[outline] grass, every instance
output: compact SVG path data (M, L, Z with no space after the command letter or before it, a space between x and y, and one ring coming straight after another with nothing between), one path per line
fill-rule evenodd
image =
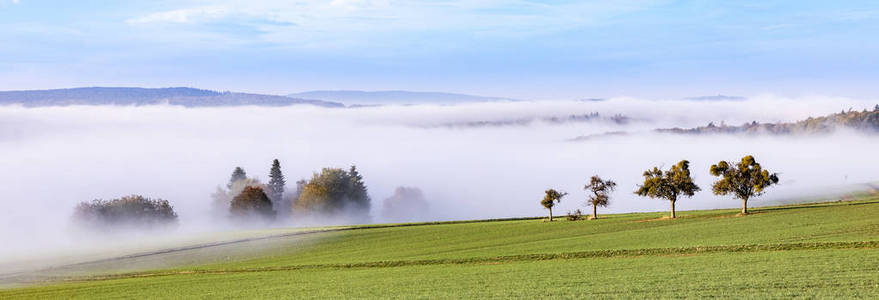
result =
M0 290L0 298L207 298L230 297L255 298L537 298L572 298L595 297L654 298L705 297L737 298L810 297L879 298L879 197L872 196L853 201L758 208L749 216L736 216L736 210L682 211L680 219L662 220L663 213L605 215L600 220L544 222L534 219L369 226L346 228L303 235L288 235L138 257L104 261L101 265L122 265L138 262L229 253L227 257L155 270L119 271L105 266L98 271L87 264L79 265L80 275L25 288ZM248 255L232 255L245 248Z

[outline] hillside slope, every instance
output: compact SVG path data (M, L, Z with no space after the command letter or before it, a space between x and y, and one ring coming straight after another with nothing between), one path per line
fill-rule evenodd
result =
M813 117L795 122L769 123L763 123L753 122L744 124L740 126L732 126L724 124L718 125L711 123L705 126L687 129L678 128L662 129L656 130L660 132L682 134L780 134L788 135L805 134L816 134L829 133L839 129L848 129L868 133L879 133L879 104L871 111L851 111L817 117Z
M736 216L735 210L689 211L676 220L662 219L662 213L608 215L599 220L544 222L538 219L480 222L462 222L398 226L377 226L309 234L308 239L280 237L269 242L239 244L235 247L261 248L259 254L217 260L212 263L130 273L113 272L72 277L73 282L0 291L0 298L45 298L110 297L143 298L169 297L328 298L436 298L633 297L637 298L690 297L879 297L879 197L873 196L854 201L758 208L749 216ZM166 258L203 254L201 250L157 254ZM127 265L137 259L120 259L116 264ZM232 253L216 247L214 253Z

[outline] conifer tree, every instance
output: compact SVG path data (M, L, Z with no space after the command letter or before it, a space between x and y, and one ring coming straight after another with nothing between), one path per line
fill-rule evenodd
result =
M233 172L227 185L227 188L231 189L233 185L236 181L243 180L247 178L247 175L245 171L241 168L240 167L236 167Z
M286 183L285 178L281 170L279 160L275 159L273 162L270 172L268 186L269 192L269 196L273 202L278 202L282 201Z

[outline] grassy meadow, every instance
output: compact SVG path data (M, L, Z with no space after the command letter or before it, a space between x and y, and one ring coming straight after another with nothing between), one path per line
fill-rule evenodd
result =
M755 208L750 216L737 216L737 210L680 211L678 219L664 219L662 212L603 215L597 220L544 222L540 219L507 220L328 228L323 231L297 235L285 235L115 259L75 266L65 275L26 286L0 290L0 298L304 298L572 298L597 297L646 298L709 297L734 298L804 297L809 298L879 298L879 196L870 196L851 201ZM120 266L165 261L180 262L163 268L131 270ZM207 256L209 260L186 259Z

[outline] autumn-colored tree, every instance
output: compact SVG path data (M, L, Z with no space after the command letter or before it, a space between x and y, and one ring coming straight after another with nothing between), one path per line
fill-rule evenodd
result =
M742 200L742 214L747 214L747 201L752 198L762 195L767 187L778 183L779 179L776 173L770 173L762 168L751 155L747 155L736 165L732 165L725 161L721 161L717 164L710 166L710 174L721 178L713 184L713 191L715 195L726 195L730 194L737 198Z
M563 193L559 192L554 189L549 189L545 191L545 197L541 201L542 205L549 210L549 221L553 221L552 208L555 204L560 202L560 200L568 193Z
M593 207L592 219L597 219L597 207L599 206L606 207L609 203L609 195L615 190L616 184L613 180L604 180L597 175L591 177L590 182L584 186L584 190L592 193L588 197L587 203Z
M643 173L645 179L643 185L639 185L635 193L640 196L646 196L652 198L659 198L669 200L671 204L671 218L675 218L675 203L680 196L692 197L697 192L701 189L694 183L689 170L689 162L686 160L682 160L665 172L656 167Z
M264 192L262 188L254 186L246 186L241 193L234 197L230 205L230 212L233 217L246 217L257 216L267 218L271 218L275 216L275 212L272 207L272 203L268 196Z
M367 188L363 180L363 177L353 165L348 171L337 168L323 168L320 173L315 173L312 178L301 187L300 194L293 208L293 212L304 213L317 213L331 215L343 213L356 217L368 217L371 199L368 194Z

